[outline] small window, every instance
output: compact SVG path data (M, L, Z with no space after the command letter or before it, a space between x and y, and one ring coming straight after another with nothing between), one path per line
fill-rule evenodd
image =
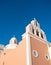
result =
M32 29L32 33L34 34L34 29Z
M39 35L39 33L37 29L36 33L38 37Z
M45 56L46 60L49 60L49 56L47 55Z
M14 41L15 45L17 43L15 39Z
M35 50L33 50L33 55L34 57L38 57L38 52Z
M41 32L41 38L43 38L43 34Z
M37 27L37 23L36 21L36 25Z

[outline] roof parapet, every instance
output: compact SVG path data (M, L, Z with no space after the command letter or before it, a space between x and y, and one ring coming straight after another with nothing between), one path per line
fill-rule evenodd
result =
M35 19L31 21L31 23L26 26L26 33L31 33L44 40L48 40L46 38L46 36L44 32L40 27L40 25L36 19L34 18Z

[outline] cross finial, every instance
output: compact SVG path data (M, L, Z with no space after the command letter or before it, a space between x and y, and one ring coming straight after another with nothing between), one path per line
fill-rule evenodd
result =
M34 19L35 21L35 18Z
M36 18L33 19L36 21Z

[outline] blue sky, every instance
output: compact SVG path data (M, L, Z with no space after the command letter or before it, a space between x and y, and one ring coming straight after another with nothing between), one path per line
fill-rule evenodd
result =
M45 31L47 38L48 41L51 42L51 0L0 0L0 43L5 45L9 43L10 38L13 37L14 34L18 41L22 40L21 39L21 35L25 32L25 28L27 24L29 24L32 19L36 18L40 24L42 29Z

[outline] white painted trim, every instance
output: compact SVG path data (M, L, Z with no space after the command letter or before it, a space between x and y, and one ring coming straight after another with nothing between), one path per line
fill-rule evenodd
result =
M6 45L4 49L14 49L19 45L15 44L10 44Z
M30 32L31 33L28 33L30 37L34 38L48 45L49 44L51 43L49 42L48 41L38 37L38 36L35 35ZM23 40L26 36L26 32L25 35L22 36L22 38Z
M28 33L26 35L26 50L27 60L27 64L25 65L32 65L32 61L31 54L31 48L30 37Z
M46 40L42 39L35 35L31 33L27 33L31 36L29 37L32 37L44 43L45 41L48 45L49 42Z
M51 47L48 47L48 51L50 58L50 63L51 61Z

